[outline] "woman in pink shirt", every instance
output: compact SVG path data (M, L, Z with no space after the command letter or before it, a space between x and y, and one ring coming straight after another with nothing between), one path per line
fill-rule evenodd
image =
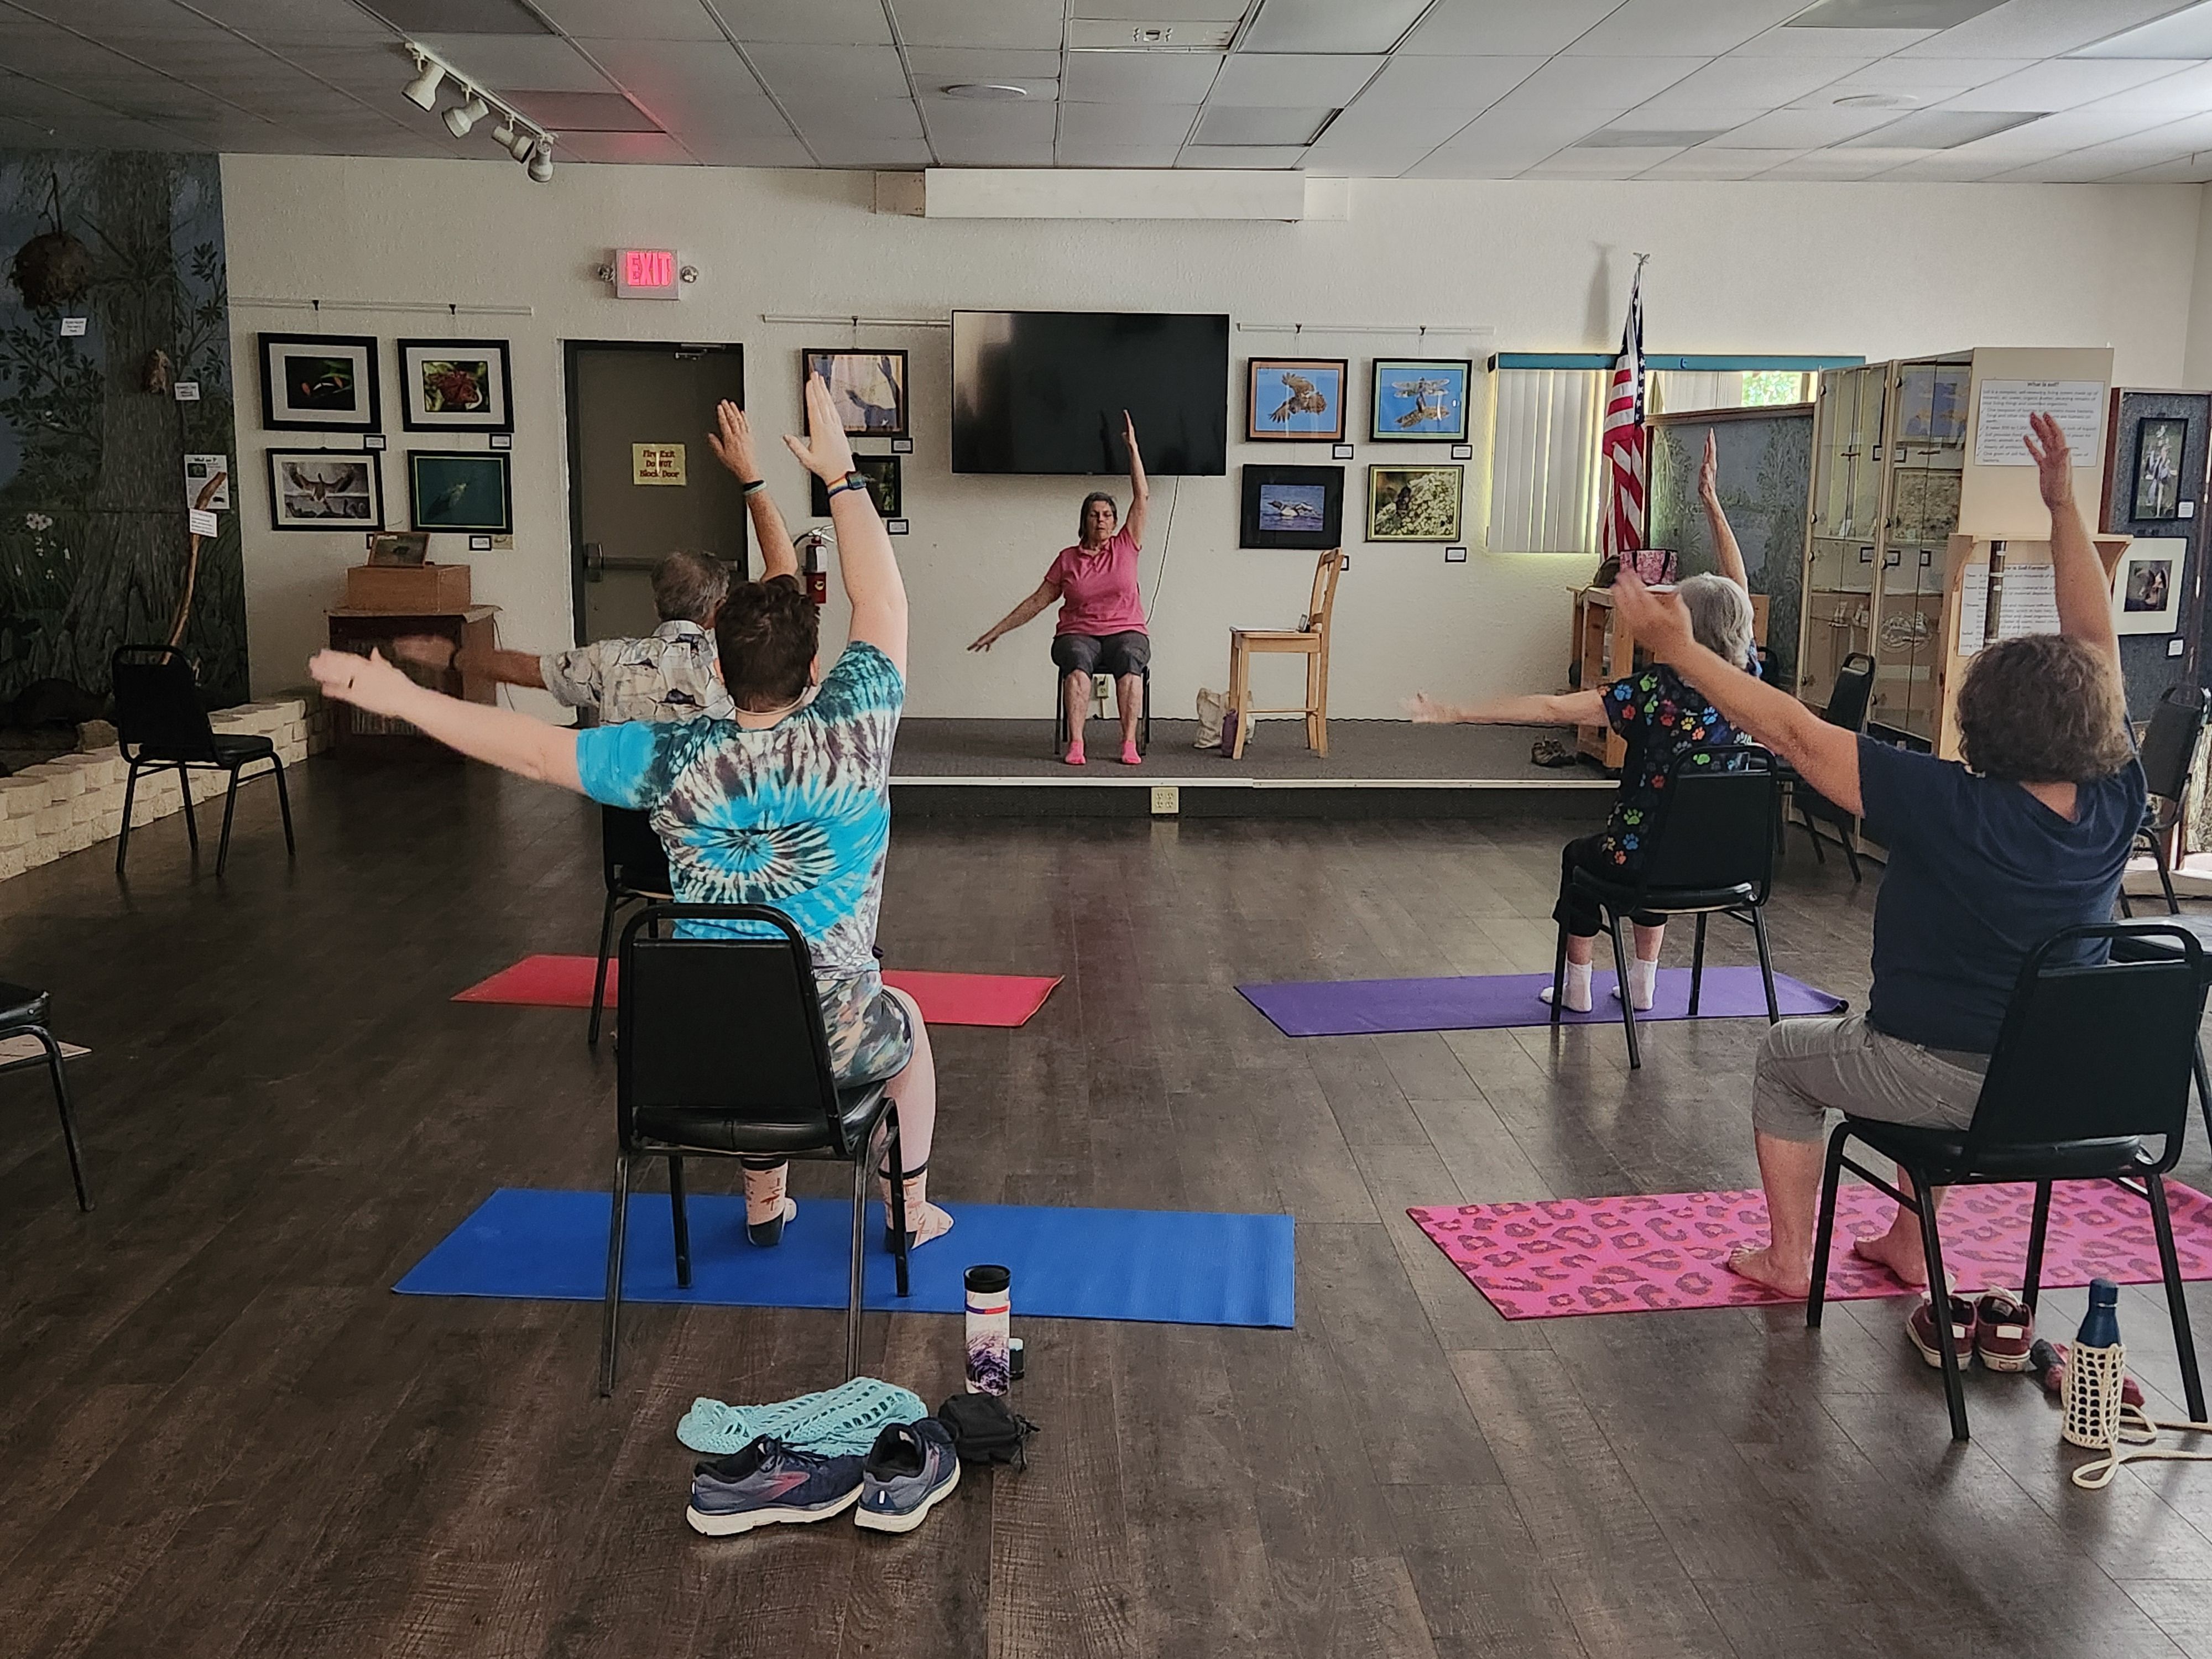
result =
M1140 763L1137 742L1143 672L1149 661L1149 638L1139 589L1138 566L1148 501L1148 486L1133 423L1124 410L1124 439L1128 455L1132 499L1127 520L1117 526L1117 507L1111 495L1095 491L1085 497L1080 512L1079 544L1061 549L1035 591L969 646L973 651L987 651L999 637L1035 618L1056 600L1062 604L1051 654L1063 675L1062 690L1071 739L1065 758L1071 766L1085 764L1085 722L1093 673L1103 671L1115 677L1124 765Z

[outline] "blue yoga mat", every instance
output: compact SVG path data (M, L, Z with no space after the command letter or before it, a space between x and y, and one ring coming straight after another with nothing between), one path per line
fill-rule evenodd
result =
M1294 1324L1293 1218L1285 1215L946 1204L956 1227L910 1257L910 1297L896 1297L893 1259L884 1247L881 1206L869 1205L865 1305L870 1309L951 1314L964 1310L963 1269L985 1261L1010 1267L1018 1316L1286 1328ZM664 1193L632 1194L623 1284L626 1301L842 1310L847 1304L851 1212L848 1201L802 1200L778 1247L759 1249L745 1241L741 1196L693 1194L688 1200L694 1283L688 1291L676 1286L669 1200ZM599 1302L604 1297L611 1200L607 1193L500 1188L393 1286L398 1293Z
M1552 1011L1538 996L1553 983L1549 973L1416 979L1284 982L1236 988L1285 1035L1295 1037L1537 1026L1549 1023ZM1704 972L1698 1018L1765 1017L1763 981L1756 966L1709 966ZM1782 1015L1834 1014L1848 1007L1845 1000L1778 972L1774 975L1778 1010ZM1639 1022L1688 1018L1689 969L1662 969L1657 975L1654 1009L1637 1012ZM1613 972L1595 973L1592 1011L1563 1013L1562 1024L1620 1024L1620 1006L1613 994Z

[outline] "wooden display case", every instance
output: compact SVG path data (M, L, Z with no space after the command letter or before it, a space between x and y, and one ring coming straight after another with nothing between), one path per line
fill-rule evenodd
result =
M373 648L392 659L392 641L407 635L427 635L451 641L457 649L488 650L495 645L496 605L474 605L443 611L372 611L343 607L326 613L330 648L367 655ZM367 713L349 704L333 701L332 747L340 753L353 755L398 754L459 758L455 752L428 738L410 723ZM402 665L410 676L448 695L482 703L497 702L497 683L488 679L467 680L453 667L440 672L408 664Z

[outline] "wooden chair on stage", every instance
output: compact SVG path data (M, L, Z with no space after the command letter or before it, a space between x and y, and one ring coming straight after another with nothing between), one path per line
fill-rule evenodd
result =
M1231 630L1228 708L1236 721L1231 758L1242 758L1255 716L1297 714L1304 716L1307 745L1319 757L1328 753L1327 712L1330 634L1334 594L1345 557L1340 547L1323 553L1317 563L1309 611L1297 629ZM1303 654L1306 659L1306 690L1302 706L1258 709L1250 706L1249 660L1252 654Z

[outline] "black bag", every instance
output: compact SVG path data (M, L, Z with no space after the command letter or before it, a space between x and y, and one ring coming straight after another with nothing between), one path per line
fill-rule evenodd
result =
M1025 1438L1037 1431L1037 1425L1011 1411L1003 1399L993 1395L963 1392L947 1398L936 1415L951 1435L961 1462L981 1464L1009 1464L1025 1468Z

